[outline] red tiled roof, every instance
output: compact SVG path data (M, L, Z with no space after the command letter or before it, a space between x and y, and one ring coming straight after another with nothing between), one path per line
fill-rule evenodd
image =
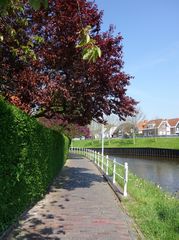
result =
M179 122L179 118L176 118L172 119L168 119L168 122L170 126L175 127L178 122Z
M154 119L156 120L152 120L148 121L147 125L154 124L155 124L155 127L157 127L162 123L160 122L164 121L164 119Z

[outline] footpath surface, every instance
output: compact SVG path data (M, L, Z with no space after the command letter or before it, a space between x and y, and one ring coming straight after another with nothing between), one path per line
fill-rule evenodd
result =
M133 227L132 221L129 218L123 211L119 201L109 186L93 163L89 160L76 155L71 155L65 166L56 179L51 187L49 193L30 210L26 214L19 222L19 226L15 229L4 239L9 240L91 240L130 240L139 239L137 233Z

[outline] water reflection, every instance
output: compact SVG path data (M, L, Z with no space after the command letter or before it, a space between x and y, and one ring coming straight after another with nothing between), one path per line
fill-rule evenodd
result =
M120 156L110 156L111 160L112 159L116 158L117 161L121 163L128 162L129 166L129 170L137 175L142 178L146 179L155 183L160 186L167 191L172 192L172 193L179 192L179 159L166 159L146 158L142 158L138 157L136 158L132 158Z

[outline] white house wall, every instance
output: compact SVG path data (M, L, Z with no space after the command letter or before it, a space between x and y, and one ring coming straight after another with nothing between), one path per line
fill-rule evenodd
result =
M176 132L174 133L179 134L179 122L176 126Z
M159 136L164 135L170 135L170 126L167 121L162 121L158 128L158 134Z

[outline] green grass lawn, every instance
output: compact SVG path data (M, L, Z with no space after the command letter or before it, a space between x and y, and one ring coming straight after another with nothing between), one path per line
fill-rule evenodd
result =
M179 239L179 199L176 199L169 194L165 192L161 189L150 182L140 178L133 174L134 173L129 172L128 190L129 196L123 199L122 202L123 206L139 227L147 240L174 240ZM117 178L117 182L123 187L123 181L119 178ZM119 170L120 174L122 174L122 170Z
M147 147L156 148L175 149L179 149L179 137L177 138L178 137L174 138L136 138L135 141L135 145L133 139L105 139L104 143L104 147L109 148L134 148L143 148ZM87 140L73 140L72 142L72 146L75 147L92 148L96 148L101 147L101 140L91 139Z
M128 191L130 196L122 201L126 209L129 214L135 221L140 228L142 232L147 240L174 240L179 239L179 200L162 191L153 184L149 182L138 177L131 173L129 173Z

